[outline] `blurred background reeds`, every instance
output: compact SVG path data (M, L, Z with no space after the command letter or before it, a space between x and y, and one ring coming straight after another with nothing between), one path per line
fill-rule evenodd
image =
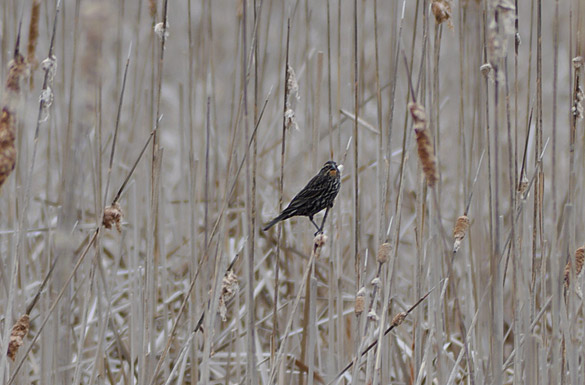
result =
M585 141L583 117L585 62L585 3L580 0L179 0L23 0L3 0L0 4L0 345L0 382L8 384L548 384L585 383L585 327L581 285L585 238ZM261 230L330 158L343 165L342 186L322 235L315 237L313 225L304 216L287 220L265 232Z

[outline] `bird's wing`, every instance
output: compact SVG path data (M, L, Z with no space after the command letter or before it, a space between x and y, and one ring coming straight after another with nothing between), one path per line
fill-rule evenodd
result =
M322 190L322 186L320 186L319 175L315 175L307 184L291 201L287 208L296 209L298 205L306 205L306 202L312 200L316 198L321 194Z

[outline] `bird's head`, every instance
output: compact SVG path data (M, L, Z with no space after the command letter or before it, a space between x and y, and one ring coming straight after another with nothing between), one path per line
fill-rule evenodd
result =
M341 167L340 167L333 161L327 161L323 166L320 172L320 174L325 175L327 175L331 177L335 177L339 178L340 177Z

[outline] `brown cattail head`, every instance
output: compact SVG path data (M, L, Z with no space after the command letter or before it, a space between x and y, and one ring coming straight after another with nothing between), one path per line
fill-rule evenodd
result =
M387 262L390 256L391 250L392 249L390 243L387 243L387 242L380 245L378 251L377 255L377 259L378 263L382 264Z
M30 320L28 314L24 314L13 326L10 338L7 354L10 359L14 361L19 348L23 345L24 339L28 333L30 325Z
M0 114L0 187L2 186L15 167L17 153L15 146L15 133L14 135L16 120L14 114L8 107L4 107Z
M118 232L121 232L121 221L123 217L123 213L119 204L117 202L105 208L103 219L103 224L106 229L111 229L114 224Z
M582 246L575 251L575 263L576 267L575 272L575 276L579 276L582 272L583 268L583 265L585 261L585 246ZM570 259L565 266L564 275L564 284L565 288L568 288L570 283L571 267L573 266Z
M239 284L237 275L232 270L226 271L226 273L222 281L221 291L220 295L219 300L218 312L224 322L228 319L226 317L227 311L226 303L234 297L239 291Z
M413 126L416 136L418 155L429 187L433 187L438 179L436 164L436 160L432 143L427 127L426 113L425 112L424 107L417 103L410 102L408 106L411 115L414 122Z
M365 309L365 296L366 292L364 287L362 287L358 292L356 296L354 310L356 315L359 316Z
M448 25L451 30L453 29L453 25L451 21L451 6L450 1L446 0L433 0L431 4L431 10L435 18L436 24L440 24L446 21L448 22Z
M469 218L465 215L461 215L457 220L453 230L454 244L453 252L457 252L459 250L461 243L465 236L470 224Z
M39 31L40 0L34 0L31 10L31 17L29 29L27 48L27 61L31 67L33 71L38 65L35 55L36 47L38 39ZM32 78L31 76L30 86L33 87Z
M29 75L29 68L28 64L23 56L17 51L14 57L9 63L8 68L8 74L6 82L6 90L8 93L8 98L11 98L20 94L24 81Z
M401 325L406 317L407 314L404 312L400 312L393 318L392 323L391 325L394 327Z

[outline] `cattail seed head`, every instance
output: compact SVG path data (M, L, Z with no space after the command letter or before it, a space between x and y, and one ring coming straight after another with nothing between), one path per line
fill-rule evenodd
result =
M226 303L234 297L239 291L239 284L238 277L232 270L227 271L222 280L221 293L220 292L218 312L224 322L228 319L226 318L227 310Z
M457 220L453 230L454 244L453 252L457 252L459 250L461 243L465 236L470 224L469 218L465 215L461 215Z
M292 66L289 65L287 68L287 78L286 91L288 96L287 101L288 99L288 103L287 107L290 107L291 96L293 96L294 95L297 100L300 99L299 91L299 87L296 76L295 72Z
M16 97L20 95L24 82L30 75L29 65L23 56L18 51L8 65L8 72L5 87L7 93L5 97L6 103L15 103Z
M318 233L315 237L313 241L313 249L312 253L313 253L315 259L319 258L320 256L322 247L326 244L328 237L322 233Z
M394 327L401 325L406 317L406 313L404 312L399 312L393 319L391 325Z
M123 217L123 213L119 203L116 202L110 206L106 207L103 218L103 224L106 229L111 229L114 224L118 232L121 232L121 221Z
M423 171L427 180L429 187L433 187L438 179L436 164L436 160L432 143L427 127L426 113L423 106L417 103L410 102L408 106L411 115L414 122L413 126L416 136L417 147L419 159L422 165Z
M8 349L7 354L10 359L14 361L19 348L23 345L24 339L28 333L30 325L30 320L28 314L24 314L13 326L12 331L10 337Z
M35 52L39 34L40 4L40 0L34 0L31 10L31 18L29 28L27 48L27 61L33 70L37 68L38 64L37 60L35 56ZM31 78L31 89L32 87L32 76Z
M0 114L0 188L14 169L16 162L16 156L17 154L15 144L15 128L16 120L13 112L8 107L4 107Z
M480 66L480 71L482 75L487 77L492 72L493 68L491 64L490 63L486 63Z
M585 246L582 246L575 251L575 265L576 267L575 272L575 276L579 276L582 272L583 268L583 265L585 261ZM570 278L572 263L570 259L566 265L564 271L564 284L565 288L568 288L570 283Z
M384 243L379 246L377 256L377 262L381 264L385 263L388 261L392 249L390 243Z
M441 24L446 21L447 21L450 29L453 29L453 25L451 21L451 6L450 1L446 0L433 0L431 4L431 11L435 18L436 24Z

